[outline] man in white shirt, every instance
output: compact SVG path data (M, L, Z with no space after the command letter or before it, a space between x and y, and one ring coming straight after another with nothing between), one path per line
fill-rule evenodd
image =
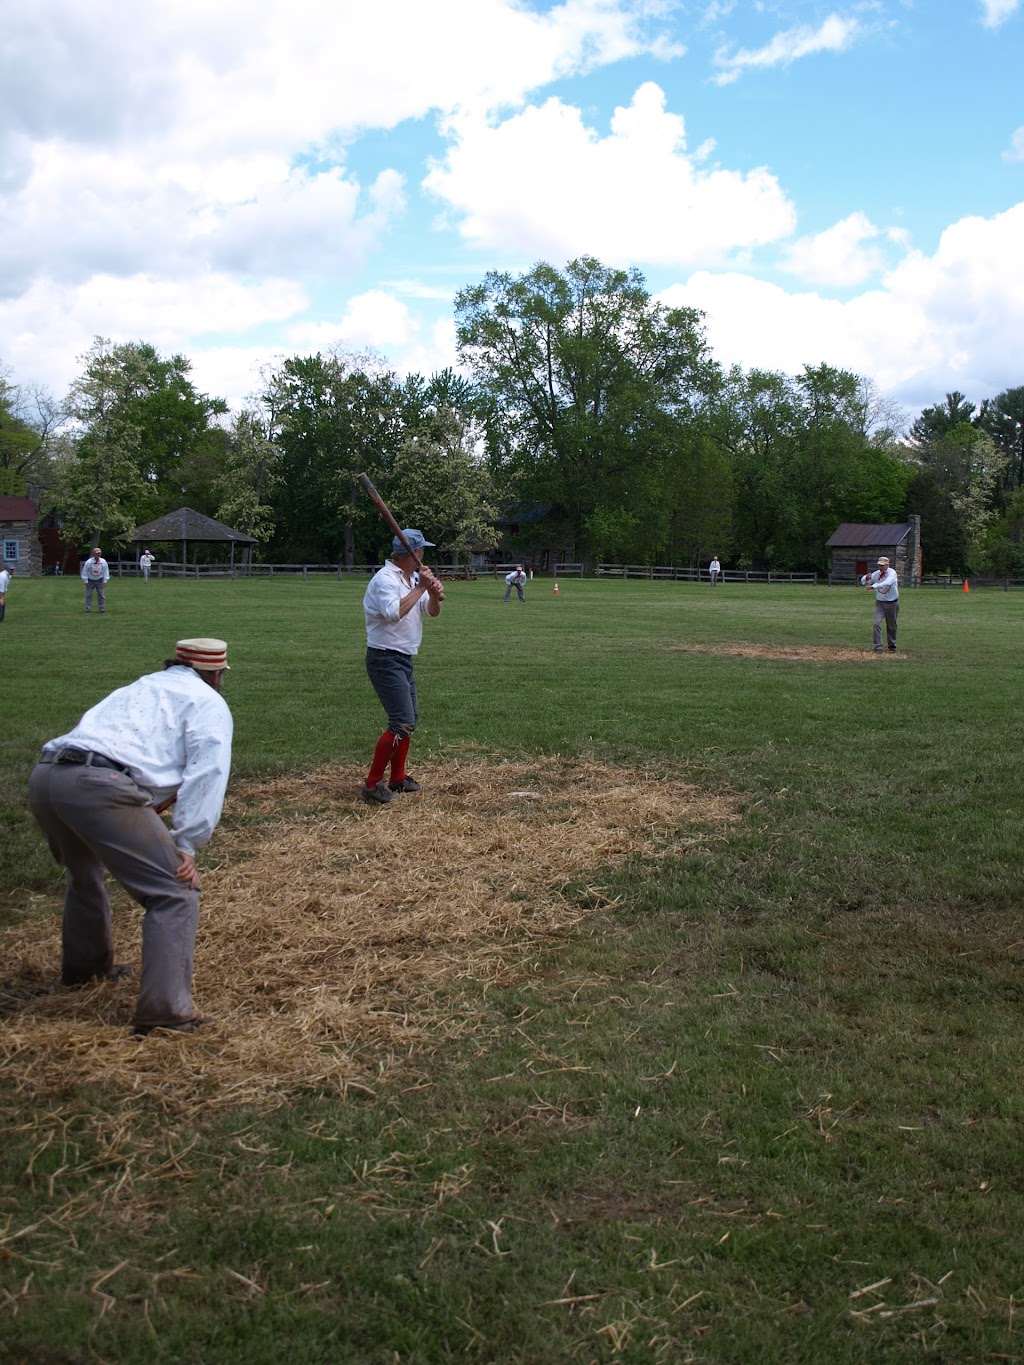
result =
M505 603L509 601L513 587L517 590L519 602L525 602L524 587L526 580L526 574L522 565L518 565L514 571L505 576L507 587L504 599Z
M30 805L56 861L67 869L62 932L62 982L69 986L126 975L130 968L115 966L110 902L104 884L105 868L145 910L142 931L142 972L135 1017L135 1033L146 1034L159 1027L188 1033L209 1019L196 1013L190 993L200 897L195 852L209 841L220 818L230 768L233 721L220 692L227 661L224 641L197 637L180 641L164 668L115 691L87 711L72 731L45 744L29 783ZM169 830L158 813L173 805L174 811Z
M720 563L716 555L709 564L709 573L711 585L715 586L721 571Z
M883 556L878 559L876 570L861 577L860 584L875 591L875 608L873 622L873 652L883 652L881 637L882 623L885 622L888 652L896 652L897 621L899 606L898 577L888 558Z
M370 769L360 793L363 800L386 805L400 794L418 792L421 786L406 773L407 753L419 718L413 661L421 642L423 616L439 617L444 594L440 580L395 536L392 556L372 578L363 599L367 636L366 672L388 717L388 726L378 739ZM403 534L414 552L432 546L418 529L405 529ZM385 776L390 765L390 781Z
M11 574L6 564L0 565L0 622L4 621L6 593L11 579Z
M95 590L98 594L99 612L105 613L105 586L110 576L109 567L102 555L100 547L95 547L92 551L90 557L83 562L80 575L86 586L85 608L86 614L91 611L92 597Z
M139 561L140 567L144 580L148 583L151 566L155 562L155 558L148 549L144 549Z

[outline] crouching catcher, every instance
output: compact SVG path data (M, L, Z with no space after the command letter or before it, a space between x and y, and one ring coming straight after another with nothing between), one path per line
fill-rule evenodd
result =
M45 744L29 782L30 806L56 861L67 869L62 929L62 982L69 987L128 974L131 968L115 965L111 909L103 878L106 869L143 908L141 977L134 1026L140 1035L159 1028L188 1033L209 1020L195 1011L191 990L200 898L195 852L209 841L219 821L230 769L233 722L220 690L227 664L225 643L214 638L180 640L164 668L115 691L85 713L74 730ZM158 813L173 804L174 811L169 830Z

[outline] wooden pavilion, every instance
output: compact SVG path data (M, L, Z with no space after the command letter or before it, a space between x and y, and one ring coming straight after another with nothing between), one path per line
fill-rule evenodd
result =
M206 543L230 544L230 564L234 568L236 545L243 551L239 563L249 564L251 557L252 546L258 543L256 539L191 509L183 507L135 529L132 537L136 562L144 546L163 543L181 543L181 560L183 567L187 564L188 545Z

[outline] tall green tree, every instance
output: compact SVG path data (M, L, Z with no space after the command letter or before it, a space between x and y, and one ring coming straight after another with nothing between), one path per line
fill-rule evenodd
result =
M393 473L392 510L401 523L425 527L427 535L457 563L467 561L474 552L488 551L497 544L496 524L498 513L489 468L484 458L478 431L466 414L446 405L430 412L429 419L407 434L398 451Z
M806 367L793 381L799 404L799 438L795 446L790 477L802 494L797 502L798 514L788 555L794 566L817 570L827 568L826 541L839 524L850 519L859 468L868 446L864 433L866 418L861 381L857 375L825 364Z
M985 566L984 548L989 527L998 517L998 494L1013 454L972 421L975 408L958 393L947 394L945 406L926 409L911 427L909 450L916 472L908 493L906 511L922 515L923 570L928 573L973 572Z
M824 364L807 367L797 376L754 370L745 375L736 368L728 375L719 427L720 437L731 458L735 501L736 551L743 561L756 568L825 571L828 567L826 542L841 522L894 522L901 513L911 474L896 453L894 432L888 421L878 422L883 409L874 406L869 385L857 374Z
M227 436L215 423L226 411L225 401L198 394L188 377L192 364L183 356L162 357L149 343L115 343L97 337L88 353L81 358L82 372L72 384L65 407L76 423L72 456L64 461L65 526L83 541L126 540L137 524L187 502L201 511L213 511L208 492L216 476L217 452L222 452ZM206 469L198 479L196 469Z
M24 496L30 488L38 488L44 498L48 498L55 481L53 444L66 418L62 407L43 386L16 384L7 369L0 369L0 492Z
M275 441L265 413L255 408L244 408L233 420L223 461L214 483L217 498L216 519L264 543L272 537L274 524L272 500L277 481L281 449Z
M1006 456L1005 470L997 491L999 509L1005 511L1011 498L1024 486L1024 386L1006 389L991 400L983 400L974 424L991 437Z
M278 415L276 442L281 451L271 498L275 527L270 552L277 558L300 562L356 562L357 545L361 539L367 550L379 540L378 519L359 488L355 475L365 470L386 495L404 430L400 388L394 375L369 359L319 354L312 357L290 357L269 380L263 399Z
M1005 513L995 519L986 529L984 545L985 568L998 577L1024 579L1024 488L1017 490L1010 499Z
M107 540L127 540L139 520L150 491L141 468L141 431L131 415L130 404L145 365L133 349L118 356L107 340L97 338L89 353L80 358L85 368L71 386L65 406L80 428L69 449L64 468L63 494L65 535L83 546Z
M946 394L944 403L925 408L914 421L910 429L909 438L911 446L921 450L925 449L941 440L958 426L970 424L975 412L975 405L967 400L963 393L955 390Z
M741 563L755 569L791 567L783 561L796 519L800 491L789 476L799 431L799 404L788 379L782 373L753 369L746 373L736 365L727 376L716 418L716 433L719 444L729 457L734 497L735 553Z
M521 501L543 508L550 538L558 538L583 560L625 554L667 543L671 511L662 495L669 462L690 456L680 430L706 407L721 379L706 344L699 313L691 309L667 309L653 302L638 271L615 270L584 256L559 270L543 262L521 277L493 272L455 298L458 353L491 405L490 441L517 480Z
M702 439L700 452L694 457L691 432L687 436L687 447L680 459L671 463L668 472L665 493L671 512L668 528L668 542L655 555L659 562L697 567L708 562L714 555L727 560L733 556L734 542L735 493L732 467L725 451L714 439L710 431Z

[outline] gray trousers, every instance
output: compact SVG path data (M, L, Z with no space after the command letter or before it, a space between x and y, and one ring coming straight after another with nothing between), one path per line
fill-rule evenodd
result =
M873 622L873 647L875 651L882 652L882 640L881 636L883 620L885 624L888 648L894 651L896 647L897 623L899 604L898 599L893 601L882 601L876 600Z
M127 775L109 768L38 763L29 780L30 806L56 861L67 869L62 931L62 980L71 985L108 973L115 962L110 902L103 882L105 868L144 909L142 932L142 968L135 1023L151 1025L184 1021L195 1016L191 990L200 894L175 878L180 858L166 826L151 806L149 796Z
M99 609L101 612L105 611L105 586L102 580L86 580L85 609L88 613L91 609L92 597L94 591L98 593Z
M401 738L413 736L418 723L418 706L413 657L397 651L368 647L366 655L366 672L388 718L388 729Z

